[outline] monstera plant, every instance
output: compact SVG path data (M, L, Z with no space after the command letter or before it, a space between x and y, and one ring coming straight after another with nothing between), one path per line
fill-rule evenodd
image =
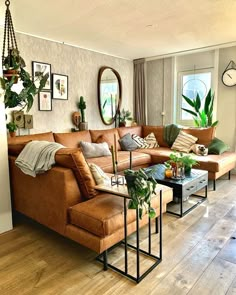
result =
M214 97L214 93L212 93L210 89L206 96L204 105L202 107L202 103L198 92L195 99L191 99L182 94L182 96L187 103L191 106L191 109L181 108L185 111L192 115L193 117L194 122L197 127L205 127L216 126L218 123L218 121L213 122L213 111Z

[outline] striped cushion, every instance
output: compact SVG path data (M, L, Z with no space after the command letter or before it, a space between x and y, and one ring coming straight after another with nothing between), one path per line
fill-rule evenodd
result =
M149 145L145 139L140 137L141 136L135 135L137 134L132 134L132 138L136 143L138 146L138 148L148 148L149 146Z
M144 138L148 144L149 145L148 148L155 148L159 147L158 143L155 136L153 132L149 134Z
M185 133L184 131L180 131L179 134L173 144L171 148L173 150L181 151L184 152L189 153L193 144L198 140L198 138L189 134Z

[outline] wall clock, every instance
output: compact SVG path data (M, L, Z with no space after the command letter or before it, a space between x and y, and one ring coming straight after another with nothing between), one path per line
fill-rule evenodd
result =
M230 61L230 62L224 71L222 75L222 81L225 86L231 87L236 85L236 66L234 62L232 61Z

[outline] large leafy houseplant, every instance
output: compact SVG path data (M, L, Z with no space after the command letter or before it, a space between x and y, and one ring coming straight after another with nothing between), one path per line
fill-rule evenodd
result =
M148 177L144 170L142 168L136 171L128 169L124 171L125 178L126 178L129 195L131 199L130 200L128 206L129 209L138 209L139 214L139 218L142 219L143 211L144 209L148 213L150 218L154 218L156 216L155 209L151 207L151 200L152 194L155 194L156 182L154 178L152 177Z
M44 74L46 75L41 74L38 78L40 82L39 88L36 88L36 87L28 72L27 72L22 68L20 68L20 70L17 74L22 82L22 86L23 86L22 90L18 93L16 91L12 90L12 87L15 83L15 76L14 74L10 80L6 77L0 77L1 88L3 89L4 93L4 98L5 108L13 108L19 106L23 109L26 108L27 113L31 108L34 100L34 96L40 92L43 88L44 87L49 76L49 74ZM16 63L16 68L18 67Z
M214 93L212 93L210 89L206 96L204 106L201 105L201 100L198 92L195 99L191 99L182 94L182 96L187 103L191 106L191 109L181 108L185 111L192 115L196 126L199 127L212 127L217 125L218 121L213 122L213 113L214 97Z

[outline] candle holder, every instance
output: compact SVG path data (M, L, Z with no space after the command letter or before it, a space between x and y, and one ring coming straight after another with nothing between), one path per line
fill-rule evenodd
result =
M117 185L117 186L120 185L124 185L124 177L122 175L118 175L116 172L111 178L111 184L112 186Z

